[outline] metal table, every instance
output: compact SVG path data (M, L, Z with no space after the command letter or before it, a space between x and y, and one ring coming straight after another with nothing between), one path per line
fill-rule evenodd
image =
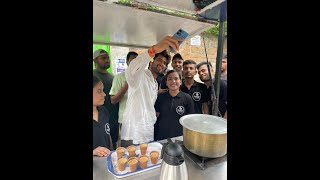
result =
M184 156L187 168L188 174L188 179L215 180L227 180L227 156L223 157L217 164L217 161L211 161L207 162L205 170L201 170L188 156ZM106 164L106 157L93 157L93 180L109 180L118 179L111 174L107 169ZM154 169L134 175L126 177L120 179L129 180L137 180L135 179L144 180L159 180L160 174L160 167L155 169ZM182 141L182 137L175 138L170 138L173 140L177 139ZM166 140L158 141L158 142L162 143L167 141Z

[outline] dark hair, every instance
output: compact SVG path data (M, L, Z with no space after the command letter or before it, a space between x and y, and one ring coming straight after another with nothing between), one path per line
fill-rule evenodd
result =
M93 76L93 88L100 82L102 82L100 78L94 75Z
M160 55L164 56L166 59L166 66L170 63L171 57L167 52L166 50L165 50L161 52L156 54L155 55L153 59L156 59L157 56Z
M166 75L167 76L164 76L166 82L169 75L170 74L176 72L178 75L181 81L181 78L182 80L181 74L179 74L176 70L172 69L174 70L169 70Z
M126 61L128 61L131 56L136 56L139 54L135 53L137 52L132 51L128 52L128 53L126 57Z
M197 66L196 67L196 62L192 60L187 60L183 62L183 66L190 64L194 64L195 69Z
M203 65L207 65L208 64L205 60L204 62L200 62L197 66L197 70L198 69ZM209 62L209 65L212 69L212 65L211 62Z
M222 59L227 59L227 52L223 53L223 55Z
M177 53L173 56L172 61L177 58L182 59L180 60L184 60L180 54L178 53Z

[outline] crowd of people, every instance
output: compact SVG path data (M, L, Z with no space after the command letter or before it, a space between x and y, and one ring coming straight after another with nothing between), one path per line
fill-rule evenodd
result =
M93 59L96 69L93 70L93 156L107 156L110 152L118 147L126 147L182 135L182 127L178 120L183 116L189 114L213 114L213 110L214 99L212 95L214 80L214 70L211 64L206 62L202 62L198 64L192 60L184 60L181 54L177 53L179 46L178 42L183 40L171 36L167 36L158 43L149 48L146 52L139 54L135 52L128 52L126 59L128 67L125 72L119 73L114 76L106 70L110 67L109 53L101 49L95 51L93 55ZM224 53L222 61L218 111L220 116L227 119L227 55ZM198 72L201 82L195 81L194 77ZM170 47L174 49L174 55L171 62ZM167 68L170 62L173 69L169 71ZM208 75L210 71L212 78Z

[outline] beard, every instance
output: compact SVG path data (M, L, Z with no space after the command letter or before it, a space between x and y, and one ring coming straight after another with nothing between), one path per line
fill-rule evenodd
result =
M163 73L165 69L165 68L160 67L162 66L157 65L156 66L152 66L154 67L152 68L154 72L158 73L159 74Z
M110 64L108 63L104 63L106 64L98 64L101 69L106 69L110 68Z
M210 81L210 78L207 76L203 77L199 77L201 81L206 82Z

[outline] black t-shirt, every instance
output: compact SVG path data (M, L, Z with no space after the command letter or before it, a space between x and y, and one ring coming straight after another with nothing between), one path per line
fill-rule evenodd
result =
M167 75L163 76L161 80L159 88L160 87L162 89L168 89L167 85L166 84L166 76Z
M182 129L182 125L179 123L179 119L183 116L189 114L193 114L194 112L193 102L190 96L190 95L180 91L177 95L178 96L173 97L167 92L160 94L157 98L155 105L155 110L160 113L159 117L158 117L156 122L154 131L155 135L155 140L160 140L173 137L180 136L181 136L183 132Z
M96 69L93 70L93 75L97 76L102 80L104 87L103 91L106 94L105 99L103 106L107 108L107 109L110 114L109 125L110 125L112 140L115 143L117 141L119 132L118 119L119 103L113 104L111 102L111 98L109 94L110 90L112 86L112 82L114 77L111 73L102 73L100 72Z
M220 82L220 86L219 103L219 110L221 114L221 116L222 118L224 114L227 110L227 82L223 80L221 80ZM208 89L210 96L210 101L208 102L209 110L209 114L213 115L212 111L212 107L211 92L211 87L212 87L211 85Z
M98 118L98 122L94 120L93 121L93 150L99 146L105 147L109 149L111 148L111 145L109 137L110 135L110 131L109 122L110 116L107 110L104 106L101 106L97 107L99 113Z
M190 89L190 91L185 85L183 80L183 82L181 86L181 91L186 93L190 95L194 103L195 114L203 114L202 109L202 103L208 102L210 99L209 93L206 85L195 81L194 82Z
M157 84L158 82L158 87L160 87L162 82L165 75L163 74L158 74L157 79L156 77Z

